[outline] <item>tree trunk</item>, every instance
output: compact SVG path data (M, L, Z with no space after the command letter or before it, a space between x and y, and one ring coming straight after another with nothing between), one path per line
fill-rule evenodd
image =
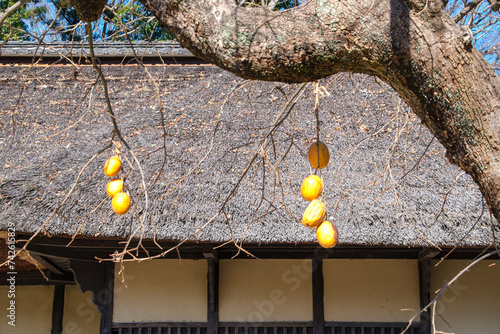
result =
M396 90L447 150L447 158L471 175L480 188L493 214L500 221L500 80L491 67L471 44L471 35L457 26L445 11L441 0L310 0L302 6L285 11L273 12L266 8L239 7L235 0L141 0L179 41L194 54L244 78L289 82L313 81L345 70L378 76Z

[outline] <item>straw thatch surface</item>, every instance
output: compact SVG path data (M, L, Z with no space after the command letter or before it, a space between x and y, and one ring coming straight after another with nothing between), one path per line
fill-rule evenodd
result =
M126 183L135 205L132 213L120 217L113 214L104 190L108 179L102 172L104 161L114 153L109 150L98 156L83 173L73 195L45 227L51 235L73 235L81 225L80 234L89 237L128 237L145 214L144 237L166 240L181 240L195 231L218 212L286 102L282 90L290 98L299 86L281 85L276 90L274 83L254 83L241 87L230 96L231 91L242 80L211 66L177 66L148 68L159 85L164 114L166 152L162 149L164 134L159 113L155 87L144 70L138 67L104 66L104 70L109 82L111 99L120 129L140 160L148 189L147 211L138 167L125 166ZM435 140L423 154L432 137L415 116L399 103L396 95L367 77L341 74L320 83L325 87L320 103L321 137L329 146L331 154L330 166L319 173L325 181L325 200L328 204L328 215L338 227L342 244L365 245L427 245L452 246L461 241L462 246L484 246L492 243L492 229L489 214L486 209L481 219L482 203L478 190L466 174L455 180L462 172L446 162L442 149ZM107 145L113 129L105 108L102 91L95 90L85 95L96 77L92 69L87 67L75 77L71 67L60 66L47 68L1 67L0 160L0 231L11 221L16 222L18 232L34 233L59 205L72 186L81 168L94 154ZM300 219L306 204L298 193L301 180L311 172L305 153L316 132L316 121L313 113L314 97L309 87L288 117L275 132L270 143L258 158L221 214L193 239L203 241L222 242L233 238L258 243L298 243L315 241L314 231L307 229L292 217Z

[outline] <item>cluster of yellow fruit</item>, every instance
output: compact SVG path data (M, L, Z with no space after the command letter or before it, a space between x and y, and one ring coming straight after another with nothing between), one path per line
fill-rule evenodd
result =
M127 213L130 207L131 202L128 194L124 192L124 184L122 179L118 178L114 178L108 182L106 189L108 196L112 198L112 208L115 213L119 215L123 215ZM118 174L122 167L122 163L120 158L118 156L114 156L107 160L104 166L104 172L106 176L110 177L114 177Z
M319 244L325 248L332 248L338 243L338 231L335 225L325 220L326 214L326 206L319 198L323 191L323 181L318 175L310 175L303 180L300 190L302 197L307 201L311 202L307 207L303 215L302 224L309 228L316 228L316 236ZM327 145L319 141L312 144L308 151L308 159L312 167L316 169L321 169L327 167L329 160L329 153Z

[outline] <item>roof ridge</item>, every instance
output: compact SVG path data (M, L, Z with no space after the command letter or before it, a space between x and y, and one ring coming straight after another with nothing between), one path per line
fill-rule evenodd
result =
M0 48L0 56L13 57L22 57L43 56L48 57L75 56L86 56L90 55L88 43L82 42L48 42L42 43L30 41L10 41ZM136 53L142 56L149 57L194 57L188 50L184 48L176 41L156 41L152 42L142 41L132 43ZM133 51L128 42L94 42L94 49L96 56L103 57L125 57L133 55Z

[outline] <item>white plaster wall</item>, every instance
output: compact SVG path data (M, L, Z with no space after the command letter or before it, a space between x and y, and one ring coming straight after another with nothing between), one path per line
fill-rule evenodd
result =
M362 321L385 322L405 322L411 317L412 313L407 311L400 311L404 309L417 309L419 305L419 293L418 264L416 260L395 260L373 259L365 260L329 259L323 261L325 316L325 321Z
M7 310L11 299L8 296L9 287L4 286L0 286L0 333L17 334L50 334L52 325L52 316L53 298L54 286L16 286L15 295L15 327L8 325Z
M436 306L436 311L446 320L447 324L438 316L436 316L436 329L446 332L458 334L469 334L473 333L490 334L500 334L500 264L497 259L489 261L482 261L465 273L449 288L442 294ZM469 261L459 260L446 260L435 268L436 261L434 261L431 273L431 297L435 297L435 292L456 275L467 265Z
M63 319L63 334L98 334L100 326L100 313L92 302L93 295L89 290L84 294L82 293L77 285L68 285L65 289L64 314Z
M207 262L203 260L181 260L162 259L140 262L128 262L124 264L125 268L124 275L126 283L122 282L122 276L119 272L120 268L118 263L115 268L115 286L114 299L113 322L164 322L168 321L189 322L202 322L207 320Z
M220 260L219 289L219 321L237 321L248 322L271 321L312 321L312 295L311 260L271 260L241 259L237 260Z

